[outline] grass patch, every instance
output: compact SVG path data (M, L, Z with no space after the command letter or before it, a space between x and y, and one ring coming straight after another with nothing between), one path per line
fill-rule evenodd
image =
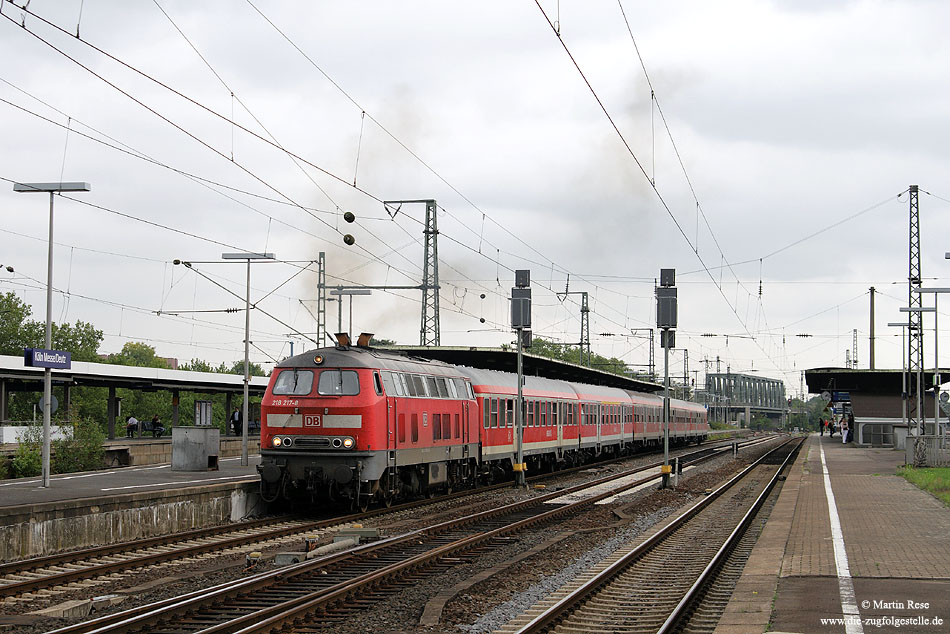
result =
M950 467L930 468L915 468L911 466L906 466L899 469L897 473L916 486L934 495L942 501L946 506L950 506Z

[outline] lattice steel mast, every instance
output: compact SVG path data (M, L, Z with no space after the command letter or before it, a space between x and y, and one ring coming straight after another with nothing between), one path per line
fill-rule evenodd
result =
M920 252L918 185L909 185L909 252L908 305L908 417L909 429L915 429L918 436L923 435L923 340L922 317L922 296L919 290L922 278ZM915 466L922 463L924 445L920 442L915 442Z

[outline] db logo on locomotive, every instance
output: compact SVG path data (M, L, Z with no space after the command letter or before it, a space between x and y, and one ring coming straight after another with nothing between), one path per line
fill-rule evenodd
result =
M304 427L321 427L322 423L320 415L304 415L303 419L303 423Z

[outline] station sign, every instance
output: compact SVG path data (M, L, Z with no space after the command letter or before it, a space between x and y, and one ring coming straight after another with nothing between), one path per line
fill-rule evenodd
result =
M834 391L833 394L832 400L839 403L846 402L851 402L850 392L846 392Z
M71 369L71 353L67 351L62 351L31 348L24 348L24 362L26 367L38 367L56 369Z

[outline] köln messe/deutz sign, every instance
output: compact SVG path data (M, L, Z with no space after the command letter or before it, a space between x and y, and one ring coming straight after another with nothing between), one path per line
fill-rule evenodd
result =
M25 366L30 367L36 367L60 369L71 369L71 353L67 351L62 351L42 349L24 348L24 358Z

